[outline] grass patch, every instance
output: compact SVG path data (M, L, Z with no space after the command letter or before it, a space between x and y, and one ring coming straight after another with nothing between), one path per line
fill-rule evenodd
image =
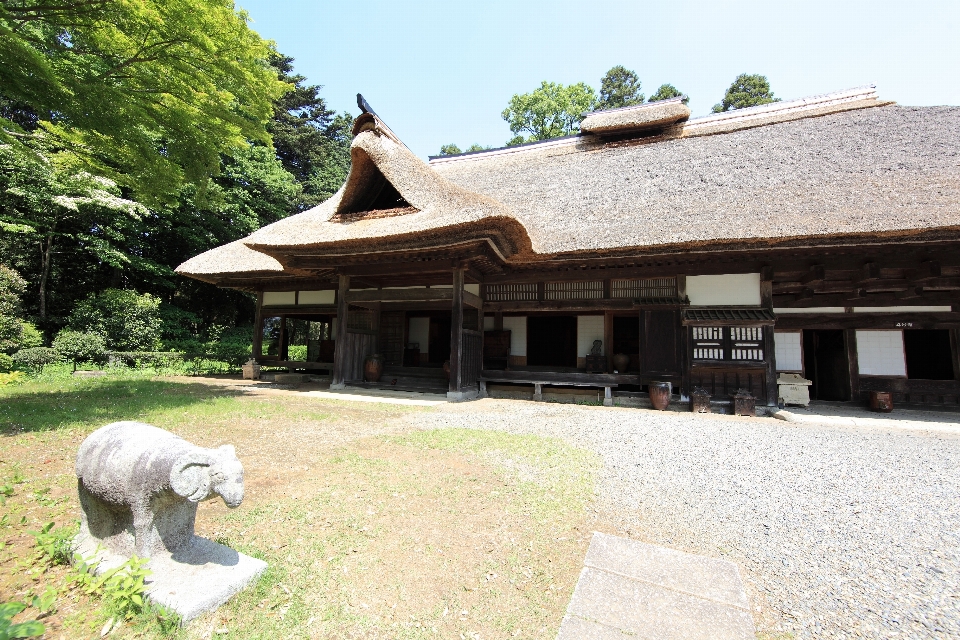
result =
M251 396L199 383L178 383L141 376L86 378L53 376L0 391L0 487L10 488L0 507L0 591L19 601L50 605L46 613L29 609L21 615L42 616L50 637L95 638L118 612L107 603L79 593L69 580L69 567L39 561L31 534L53 521L48 542L55 550L58 534L79 518L73 462L80 442L92 430L114 419L137 419L170 429L203 446L234 443L245 468L247 494L243 505L231 511L218 501L200 503L196 533L268 562L270 569L258 583L215 612L178 631L162 613L147 607L108 637L333 638L553 638L575 583L594 522L585 516L599 462L594 455L553 439L462 429L412 431L419 407L329 401L289 394Z

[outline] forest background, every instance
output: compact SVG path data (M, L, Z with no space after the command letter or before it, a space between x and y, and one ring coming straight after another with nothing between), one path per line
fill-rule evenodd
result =
M9 269L0 275L10 309L40 329L40 340L48 344L86 299L109 290L134 291L161 316L161 344L133 345L141 348L195 350L237 327L248 334L255 303L250 295L176 276L174 267L197 254L245 236L260 227L324 201L340 187L349 169L350 113L335 114L320 96L320 88L294 72L293 61L249 28L247 16L228 1L200 2L193 0L126 2L79 0L49 3L3 0L0 4L0 263ZM37 335L22 335L23 346L37 346ZM99 305L106 312L117 295Z

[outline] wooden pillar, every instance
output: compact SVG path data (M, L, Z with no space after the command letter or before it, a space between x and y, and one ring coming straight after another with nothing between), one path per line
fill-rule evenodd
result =
M463 310L464 268L459 266L453 269L453 287L452 300L450 369L449 392L459 393L463 390L462 379L463 329Z
M950 340L952 360L955 380L960 381L960 329L952 329L949 334Z
M761 306L767 309L773 309L773 292L772 288L773 280L773 271L772 267L763 267L761 271L760 292Z
M347 341L347 323L348 307L346 296L350 286L350 276L340 275L337 297L337 333L335 343L334 366L330 389L343 389L345 385L344 380L347 355L346 351Z
M856 402L860 402L860 389L858 356L856 334L856 329L846 329L844 332L844 341L847 354L850 391L850 400Z
M262 355L263 321L264 321L262 308L263 302L263 291L257 293L257 303L255 319L252 349L252 354L254 358L258 358Z
M681 401L690 398L692 391L691 376L692 378L692 353L691 349L692 335L692 327L681 325L681 387L680 389Z
M777 381L777 371L775 359L775 334L773 325L763 326L764 346L764 352L766 364L765 375L765 387L767 399L767 406L773 407L778 405L778 401L779 395Z
M613 311L604 311L604 344L606 356L606 372L613 372ZM605 282L609 283L609 279Z

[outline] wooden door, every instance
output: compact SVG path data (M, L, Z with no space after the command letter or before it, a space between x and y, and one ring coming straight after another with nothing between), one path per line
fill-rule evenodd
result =
M380 354L385 365L398 366L402 365L404 342L404 334L405 322L404 311L382 312L380 316L379 341Z
M643 349L641 358L644 373L679 375L681 370L679 341L681 333L679 311L653 310L641 311L641 324L643 329L642 344Z

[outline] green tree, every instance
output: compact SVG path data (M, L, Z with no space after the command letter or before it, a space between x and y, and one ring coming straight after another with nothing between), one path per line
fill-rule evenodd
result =
M76 371L78 365L87 362L101 363L105 362L106 343L100 334L89 332L79 332L66 329L60 331L53 340L53 349L59 358L73 363L73 370Z
M484 151L489 150L493 148L492 146L484 146L477 143L473 143L464 151L468 153L471 152Z
M683 104L688 104L690 98L685 94L681 93L677 88L670 84L662 84L654 94L650 96L648 102L654 102L678 97L682 98Z
M644 96L641 92L641 82L638 76L634 71L627 69L623 66L619 65L610 69L601 80L601 86L598 100L595 107L596 110L604 110L636 105L644 102Z
M93 333L102 336L108 349L119 351L152 351L159 348L162 326L162 322L159 310L160 300L149 294L141 294L128 290L107 289L98 295L93 295L78 304L68 321L68 326L75 331Z
M596 101L595 91L583 82L566 86L561 84L543 81L540 87L529 93L514 95L501 115L516 136L506 143L510 145L525 142L551 139L577 133L585 112L591 111ZM528 134L527 138L522 137L524 133Z
M41 324L47 320L48 282L54 258L62 244L70 245L74 252L89 252L99 261L117 267L131 263L150 268L157 265L147 265L137 256L123 251L122 246L127 236L135 233L147 209L133 201L120 197L120 190L111 180L65 168L39 150L32 151L12 145L0 145L0 231L21 236L29 234L28 244L32 240L40 245L40 265L38 276L38 311Z
M446 144L441 146L439 154L441 156L454 155L462 153L461 149L455 144L451 143L452 144Z
M332 196L344 182L349 169L352 117L347 113L336 115L319 95L321 85L305 85L306 77L293 72L293 58L275 52L269 59L281 80L290 89L274 102L274 116L268 124L277 156L285 170L292 174L303 189L293 209L299 211L316 205Z
M727 90L723 100L712 108L713 112L717 113L779 101L772 93L769 82L765 76L756 74L741 74L734 81Z
M246 14L235 9L232 0L143 0L136 2L111 2L104 0L69 0L52 4L39 0L0 0L0 91L7 102L28 107L36 116L37 130L31 131L8 113L0 122L0 138L8 144L19 145L25 140L38 137L55 145L73 169L109 177L149 201L171 197L186 180L201 184L219 168L221 154L228 155L251 140L270 142L265 125L274 113L274 102L288 87L268 64L271 46L248 27Z
M21 310L21 302L20 297L26 288L27 282L15 271L4 265L0 264L0 353L12 352L20 347L23 331L23 324L20 318Z

